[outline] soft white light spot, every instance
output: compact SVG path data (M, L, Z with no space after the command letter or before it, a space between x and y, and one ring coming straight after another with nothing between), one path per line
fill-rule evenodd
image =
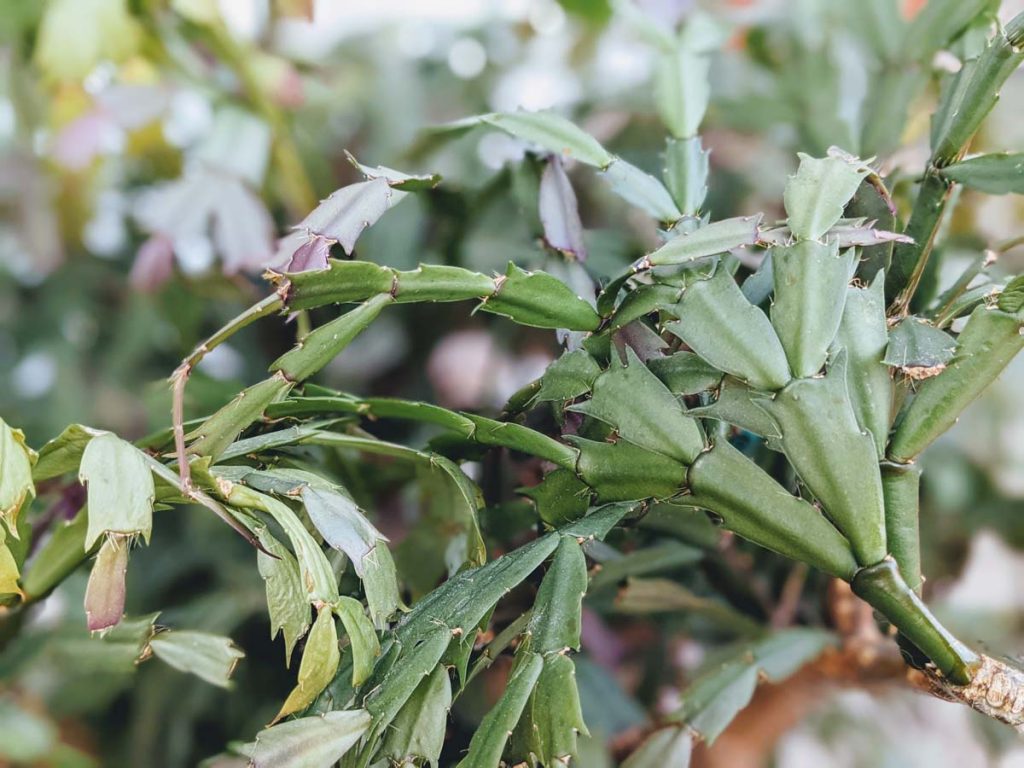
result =
M397 45L400 52L408 58L413 59L423 58L431 54L434 49L436 42L435 34L432 28L421 23L408 23L400 26L397 32Z
M222 380L236 379L242 375L244 368L244 358L238 351L228 344L223 344L209 351L198 367L206 374L215 379Z
M498 133L490 133L482 136L477 146L477 154L482 163L487 167L494 170L500 169L507 163L519 161L524 155L524 147L521 142L507 135Z
M471 79L479 75L483 70L487 61L486 51L479 41L470 37L464 37L459 39L451 46L448 56L449 67L456 76L462 79Z
M127 237L123 218L116 213L108 212L99 212L84 226L82 234L83 242L87 249L95 255L108 258L114 256L124 247Z
M197 275L207 272L214 263L214 250L210 239L204 235L189 235L175 239L174 246L175 255L183 272L188 275Z
M48 352L38 351L26 355L15 367L11 373L12 388L19 397L26 399L35 399L43 396L51 390L55 383L58 369L57 362L53 355Z
M168 116L163 125L164 138L175 147L185 147L193 143L208 131L213 119L213 111L208 100L197 92L184 90L177 93L172 98Z
M537 0L531 5L528 15L530 26L540 35L553 35L559 33L565 24L566 18L563 8L552 0Z

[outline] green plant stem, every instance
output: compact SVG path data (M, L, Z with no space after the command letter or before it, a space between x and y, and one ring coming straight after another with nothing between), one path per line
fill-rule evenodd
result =
M850 583L853 591L886 617L906 638L930 660L946 679L957 685L968 685L981 663L981 657L954 637L943 627L918 596L903 579L895 561L890 558L875 565L860 569Z
M917 465L881 462L881 470L886 522L887 542L890 554L895 559L903 579L914 592L920 595L923 581L921 570L919 525L919 494L921 470Z
M907 312L927 264L948 201L954 185L937 174L933 169L929 169L923 179L905 233L913 239L913 243L898 243L894 249L890 270L886 277L886 295L891 304L888 315L893 316L904 316Z

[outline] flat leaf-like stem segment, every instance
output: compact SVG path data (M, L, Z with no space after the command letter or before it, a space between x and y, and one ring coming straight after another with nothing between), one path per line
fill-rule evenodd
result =
M940 172L946 179L989 194L1024 194L1024 152L980 155L943 167Z
M732 218L711 223L687 233L682 233L669 240L662 246L641 260L636 267L637 270L657 266L684 264L742 247L755 245L760 241L762 214L757 215Z
M723 519L724 526L750 541L791 558L807 563L838 578L850 580L858 567L849 542L813 505L792 495L756 464L724 440L718 440L712 449L701 455L689 469L688 480L692 495L681 502L709 510Z
M896 564L892 559L887 559L858 571L851 583L854 592L890 620L913 645L926 655L947 680L956 685L969 685L982 661L977 654L955 638L940 624L913 590L904 581Z
M894 388L891 371L883 361L888 345L888 335L885 311L884 274L879 274L869 288L848 287L846 301L836 340L836 346L846 351L847 360L847 384L850 400L860 427L871 433L879 459L883 456L889 432Z
M631 348L627 347L627 362L617 362L615 354L608 369L595 379L591 398L569 408L614 426L619 437L643 448L664 454L683 463L690 463L705 449L705 442L697 422L685 414L682 405L657 377L648 369Z
M666 329L680 338L703 359L716 368L731 374L758 389L770 391L781 389L792 378L785 352L767 316L757 307L750 304L730 274L721 267L711 279L698 281L687 287L680 301L669 310L679 319L666 325Z
M272 276L289 310L307 309L332 303L360 302L379 294L390 294L396 303L465 301L477 299L481 302L478 309L507 317L520 324L543 328L591 331L598 327L599 317L589 303L578 297L562 282L547 274L526 272L511 264L504 276L491 277L457 267L424 265L415 270L401 271L366 262L332 260L325 271Z
M910 588L920 595L922 584L919 523L919 503L921 468L915 465L903 465L884 461L881 465L883 491L885 506L887 542L890 553L895 560L904 580Z
M774 300L771 310L771 321L786 352L790 367L796 378L812 377L821 370L840 325L853 266L853 248L840 255L837 241L832 240L827 244L805 239L787 247L772 248L772 262L774 286Z
M875 447L871 435L860 430L847 390L845 356L841 354L825 378L796 379L772 398L758 401L780 427L782 448L799 476L823 506L825 512L850 541L858 562L863 565L877 563L887 555L883 497Z
M888 449L888 455L894 462L908 463L955 423L961 412L987 388L1024 346L1024 318L1020 312L1014 313L979 305L974 311L959 337L953 358L941 373L923 383L896 428Z
M796 174L790 177L784 190L784 201L790 230L798 240L819 240L843 216L843 209L869 171L864 165L844 156L831 156L817 159L800 152L800 165Z

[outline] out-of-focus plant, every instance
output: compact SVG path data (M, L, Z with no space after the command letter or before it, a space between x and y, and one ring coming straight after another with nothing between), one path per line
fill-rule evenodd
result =
M260 69L204 3L147 4L139 16L121 2L52 3L34 29L34 55L47 78L82 77L103 58L126 59L146 47L195 69L193 44L229 65L247 104L221 104L209 135L185 153L180 175L145 192L135 216L146 237L133 270L137 286L151 287L212 242L228 272L266 266L273 291L198 345L171 375L172 426L135 442L76 423L34 452L20 431L0 420L0 675L17 689L47 688L55 700L91 684L84 709L117 700L135 674L161 677L132 703L140 741L128 749L137 761L154 742L142 712L158 710L175 686L169 668L227 688L238 663L243 713L229 712L217 726L224 752L212 766L612 765L607 735L634 729L616 756L632 768L688 764L695 738L711 744L749 703L760 680L786 681L801 670L846 683L900 677L1018 728L1024 723L1024 671L958 640L924 604L922 567L918 459L1024 348L1024 278L998 277L986 252L948 279L934 253L958 189L1021 194L1021 158L1012 154L967 155L971 142L1024 53L1024 16L995 25L992 4L933 0L909 24L884 0L850 10L809 2L806 19L750 31L746 67L768 69L778 90L756 114L798 127L799 167L780 186L784 221L737 209L720 217L703 125L714 96L716 50L729 38L729 20L696 12L671 25L618 2L611 23L624 24L653 58L653 107L666 131L662 172L620 153L554 112L494 111L428 129L406 156L465 172L477 166L447 152L467 135L501 135L517 141L522 159L467 194L454 181L347 160L362 178L315 204L299 150L259 78ZM429 343L451 304L473 303L497 337L513 325L562 354L490 416L399 397L354 394L313 381L340 356L358 368L358 343L398 314ZM631 615L682 621L717 651L671 705L642 709L670 661L644 663L649 680L628 694L593 659L623 653L601 628ZM298 341L271 364L269 377L244 389L209 416L185 395L195 367L253 324L276 314L296 318ZM5 758L16 761L87 760L86 753L26 696L0 698ZM942 79L923 173L911 180L892 170L910 100ZM372 243L413 209L438 260L417 265ZM846 100L831 43L839 28L877 77L855 111ZM621 218L652 245L630 259L609 233L588 231L580 200ZM231 642L251 622L284 641L285 665ZM47 626L46 605L70 595L83 602L78 628ZM495 272L461 263L481 243L515 260ZM124 615L137 583L160 614ZM932 67L939 50L958 55L958 71L941 75ZM132 122L111 101L87 120ZM195 736L183 733L168 763L188 760ZM592 24L610 23L604 9L569 3ZM299 223L275 244L272 211ZM75 48L57 46L69 23L83 30ZM893 643L864 620L862 605L873 608ZM742 122L723 98L721 121ZM273 196L255 193L270 178Z

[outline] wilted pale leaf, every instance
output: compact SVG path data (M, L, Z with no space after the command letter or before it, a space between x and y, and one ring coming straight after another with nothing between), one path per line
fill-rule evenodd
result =
M230 687L230 678L240 659L244 657L244 652L233 644L230 638L189 630L171 630L160 633L150 641L150 647L156 656L169 665L180 671L193 674L211 684L225 688Z
M126 573L129 557L130 542L129 537L110 535L105 540L94 561L85 593L85 608L88 630L95 631L106 629L117 624L123 617L126 594Z
M364 574L364 560L376 546L377 541L388 541L370 522L350 497L340 492L306 485L302 488L301 497L312 522L328 544L348 555L357 574L362 578Z
M0 594L7 594L19 592L18 580L20 575L18 565L6 543L6 531L3 525L0 525Z
M371 717L365 710L330 711L321 716L304 717L279 724L259 732L255 742L246 745L240 751L250 757L252 768L329 768L356 744L370 725Z
M369 166L361 164L353 155L346 151L345 154L348 160L369 180L381 178L385 179L391 187L405 191L419 191L434 188L440 183L441 177L436 174L414 175L405 173L386 166Z
M332 681L340 662L340 653L336 625L331 606L325 605L320 610L307 639L299 669L297 685L289 695L275 718L275 721L309 706L320 692Z
M95 437L88 443L82 456L79 474L80 481L87 485L88 525L85 546L87 551L104 532L130 535L140 534L148 542L152 526L152 516L155 493L153 477L144 455L133 446L110 433L104 433Z
M269 554L258 550L257 559L259 572L265 583L272 639L281 629L285 643L286 665L290 664L291 655L296 644L310 626L310 609L305 589L302 584L296 559L284 545L262 528L258 535L262 546Z
M9 426L4 420L0 418L0 521L0 525L5 524L13 537L18 538L17 526L19 513L27 501L35 497L35 489L32 473L36 455L26 444L23 432Z
M359 237L365 229L378 221L385 212L403 199L408 193L392 188L384 177L379 177L369 181L360 182L340 188L319 204L296 228L339 243L347 255L351 254Z
M242 271L257 272L266 267L273 253L273 222L265 205L259 196L241 180L226 176L219 183L217 203L212 220L212 237L218 252L221 256L226 274L234 274Z
M844 207L852 197L868 172L867 168L852 158L844 156L831 156L823 158L815 158L800 152L800 164L797 173L788 179L784 193L784 202L791 230L798 239L820 239L842 216Z
M549 159L541 178L539 192L539 214L544 230L544 239L550 247L581 261L586 259L586 250L576 196L560 159L557 155Z

